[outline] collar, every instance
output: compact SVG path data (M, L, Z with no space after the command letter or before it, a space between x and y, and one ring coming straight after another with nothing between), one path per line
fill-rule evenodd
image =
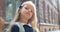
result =
M31 24L27 24L19 22L20 23L23 25L27 25L31 27L32 27Z

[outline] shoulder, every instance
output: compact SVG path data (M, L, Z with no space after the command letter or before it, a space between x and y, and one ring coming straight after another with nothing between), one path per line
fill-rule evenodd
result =
M24 26L25 31L33 32L34 31L33 28L28 25L24 25L23 28Z
M12 28L20 28L16 25L13 25Z
M20 28L16 25L14 25L10 28L13 29L18 29Z
M17 25L13 25L11 29L11 32L14 32L12 31L17 32L19 31L19 27Z

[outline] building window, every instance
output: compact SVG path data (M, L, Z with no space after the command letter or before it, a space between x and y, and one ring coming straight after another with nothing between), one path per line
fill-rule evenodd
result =
M44 23L46 23L46 17L45 14L46 16L45 9L46 9L45 6L45 1L43 1L43 15Z
M43 0L39 0L41 4L42 3L43 5Z
M52 25L53 23L53 9L51 7L51 15Z
M49 30L50 31L51 31L50 27Z
M49 5L47 5L47 9L48 15L48 21L50 24L50 10L48 9L50 9Z
M46 28L45 27L45 32L47 32Z
M47 0L52 4L53 4L51 0Z

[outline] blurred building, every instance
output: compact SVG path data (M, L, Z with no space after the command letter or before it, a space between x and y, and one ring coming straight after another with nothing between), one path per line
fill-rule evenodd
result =
M36 6L37 10L38 23L40 32L44 32L56 30L59 30L59 21L58 18L59 20L58 15L59 14L57 9L58 7L57 8L58 3L57 5L57 0L30 0L33 1ZM0 16L2 16L5 20L6 25L7 24L11 23L10 22L14 17L15 12L17 9L21 4L22 3L25 1L28 1L26 0L0 0Z
M41 0L41 3L40 0L39 1L39 7L40 11L39 9L40 13L40 31L43 32L51 31L55 30L59 30L59 26L58 15L57 4L57 0Z
M59 30L60 28L60 0L58 0L57 3L57 4L58 16L59 26Z

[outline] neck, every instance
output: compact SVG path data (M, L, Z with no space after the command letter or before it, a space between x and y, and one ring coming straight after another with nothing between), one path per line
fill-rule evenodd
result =
M28 19L26 19L22 17L21 16L19 21L22 23L28 24L26 23L28 23Z

